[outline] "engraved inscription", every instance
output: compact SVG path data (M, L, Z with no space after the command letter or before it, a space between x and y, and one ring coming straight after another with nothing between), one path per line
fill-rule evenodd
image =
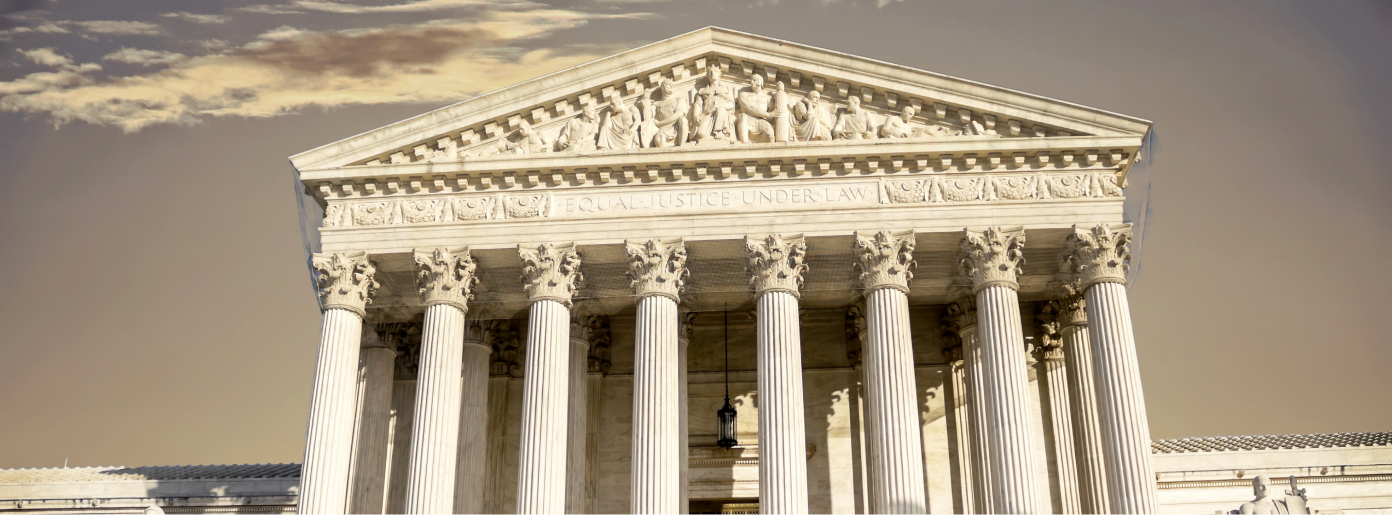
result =
M876 185L857 185L853 186L818 187L790 187L698 192L674 192L599 194L565 197L561 211L567 214L638 210L691 210L726 209L764 206L768 207L807 204L846 204L850 203L871 204L878 203Z

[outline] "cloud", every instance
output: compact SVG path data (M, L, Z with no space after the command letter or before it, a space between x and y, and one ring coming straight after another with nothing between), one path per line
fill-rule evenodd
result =
M202 48L212 50L221 49L229 46L229 42L221 39L209 39L197 41Z
M69 72L80 73L102 70L100 64L92 63L74 64L71 56L59 54L50 47L31 50L16 49L18 52L36 64L58 68Z
M184 60L186 56L180 53L142 49L136 49L124 47L105 56L102 59L146 66L172 63Z
M562 10L486 12L469 20L438 20L420 24L321 32L284 27L266 33L252 43L220 53L188 58L150 73L97 80L74 74L35 74L10 82L0 82L0 111L48 114L56 125L76 121L119 127L129 133L156 124L194 124L216 117L267 117L293 113L303 108L458 100L601 57L600 50L569 52L546 48L522 52L509 45L515 40L539 38L579 26L598 15Z
M96 20L89 21L57 22L79 26L88 33L115 35L158 35L162 33L162 27L157 24L147 22L133 21Z
M473 7L499 3L482 0L418 0L405 3L380 6L365 6L335 1L321 0L295 0L294 5L302 9L326 12L355 14L368 13L395 13L422 12L465 7Z
M222 15L200 14L196 14L185 12L170 12L168 13L162 13L160 17L173 18L178 18L199 24L221 24L227 22L230 18Z
M301 11L291 10L277 6L261 4L256 5L246 6L234 9L234 10L244 12L264 14L305 14Z

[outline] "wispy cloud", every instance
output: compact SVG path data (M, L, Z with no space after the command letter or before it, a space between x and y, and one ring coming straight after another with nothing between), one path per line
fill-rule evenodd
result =
M146 66L168 64L185 60L186 56L180 53L143 49L124 48L106 55L101 59Z
M500 2L491 2L486 0L418 0L404 3L374 6L367 6L337 1L321 0L297 0L292 4L299 8L325 12L354 14L369 13L396 13L423 12L486 5L496 5ZM501 2L502 3L516 3L514 2Z
M420 24L333 31L316 31L284 27L263 34L251 43L209 55L178 59L174 54L125 48L108 56L112 61L168 61L169 66L145 74L97 79L67 69L0 83L0 111L48 114L56 125L73 121L115 126L130 133L155 124L194 124L215 117L267 117L291 113L308 106L338 106L412 102L437 102L461 99L600 57L609 50L554 48L519 51L513 45L516 40L538 38L579 26L600 15L551 9L497 12L488 10L467 20L436 20ZM52 52L29 57L72 67L71 58Z
M200 24L223 24L230 20L229 16L206 14L196 14L181 11L177 12L161 13L161 17L172 18L177 18Z
M61 24L70 24L80 27L83 31L95 34L118 35L158 35L163 32L162 27L154 23L139 21L95 20L91 21L71 21L55 22Z
M17 49L17 52L23 55L35 64L57 68L68 71L80 73L102 70L100 64L92 63L75 64L71 56L57 53L52 47L47 47L30 50Z

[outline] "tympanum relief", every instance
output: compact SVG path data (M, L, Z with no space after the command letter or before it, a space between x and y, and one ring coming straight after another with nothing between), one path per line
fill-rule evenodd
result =
M806 80L797 71L780 73L772 67L758 68L746 62L744 77L733 80L726 74L730 62L722 57L696 60L697 76L687 76L685 64L668 76L656 72L647 76L648 87L638 77L603 89L599 98L586 91L575 100L561 99L552 110L544 106L509 117L506 123L487 122L480 132L469 128L382 158L369 159L364 164L450 161L495 155L564 152L581 154L693 145L716 146L842 140L975 137L1034 137L1070 135L1064 131L1049 131L1041 126L1021 129L1020 120L1009 120L998 133L995 116L960 108L950 114L948 105L937 103L925 105L923 100L841 82L824 90L825 79Z

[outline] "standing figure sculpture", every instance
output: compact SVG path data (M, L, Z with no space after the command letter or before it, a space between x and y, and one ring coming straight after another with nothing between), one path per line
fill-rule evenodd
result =
M848 101L846 111L840 114L833 130L834 136L838 139L875 139L875 131L869 112L862 108L859 97L851 96Z
M640 84L637 88L638 95L632 108L638 117L637 138L637 146L641 148L648 148L654 146L654 138L658 129L655 122L656 110L655 102L649 96L644 86Z
M738 113L737 122L740 143L751 143L750 134L754 135L760 142L769 142L774 141L775 131L770 120L774 118L770 108L772 101L770 92L764 89L764 80L762 76L755 74L752 79L750 88L739 93L737 109Z
M1310 513L1306 503L1305 490L1298 488L1294 476L1290 477L1291 490L1286 491L1285 499L1275 499L1271 491L1271 481L1267 476L1259 475L1252 479L1254 500L1241 505L1239 509L1229 512L1233 514L1306 514Z
M825 105L820 103L820 93L814 89L807 93L806 97L793 104L792 111L795 138L799 141L823 141L832 139L832 121Z
M596 150L596 142L599 125L593 104L583 104L581 115L570 119L562 129L557 138L555 146L558 151L575 151L586 152Z
M621 98L617 95L611 98L609 109L601 126L599 136L598 148L610 150L627 150L636 146L638 128L640 121L640 115L636 106L624 106Z
M683 96L675 94L673 83L671 79L663 79L657 93L661 95L661 99L654 102L654 134L651 140L651 146L658 147L669 147L684 144L688 139L690 130L689 105Z
M707 70L706 85L695 92L692 104L693 125L697 127L692 139L698 144L713 142L731 143L735 138L733 122L734 114L734 97L730 86L722 82L720 68L716 65L708 65Z

